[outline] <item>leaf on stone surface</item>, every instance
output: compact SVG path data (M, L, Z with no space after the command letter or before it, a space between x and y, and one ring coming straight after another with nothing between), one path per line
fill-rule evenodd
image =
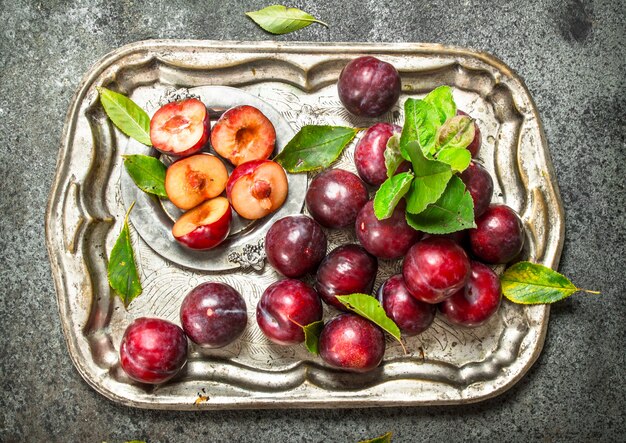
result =
M324 326L324 322L321 320L309 324L303 327L303 331L305 336L305 346L309 352L315 355L319 355L319 337Z
M435 145L435 139L437 130L440 124L438 111L430 104L422 100L410 98L404 103L405 116L405 120L400 139L400 147L402 154L405 159L410 160L410 156L408 144L411 142L417 142L423 153L429 153Z
M463 148L448 148L450 149L445 149L439 152L437 156L437 160L444 163L448 164L454 172L462 172L468 167L471 162L471 153L467 149Z
M439 122L442 123L456 115L457 108L452 95L452 87L445 85L436 88L426 95L423 100L433 106L436 110L439 116Z
M400 173L386 180L379 188L375 195L373 206L375 215L377 219L382 220L390 217L401 198L407 193L410 188L414 176L412 172L408 171L409 172Z
M98 87L97 89L100 97L100 101L107 115L119 130L130 137L147 146L152 146L150 138L150 119L146 112L134 102L126 96L103 87Z
M407 146L411 159L413 169L414 177L411 187L406 195L407 205L406 209L408 213L417 214L425 210L428 205L437 201L446 189L447 184L452 176L452 171L450 165L437 160L433 160L426 158L415 142L410 142Z
M385 149L383 153L387 173L387 177L392 177L400 165L404 160L400 148L400 134L396 133L390 137L388 141Z
M383 435L376 437L372 439L360 441L359 443L391 443L392 434L393 433L389 432Z
M399 342L406 353L406 350L401 340L401 332L397 325L389 318L377 299L367 294L356 293L348 295L335 296L347 309L365 318L378 326L382 329L387 332Z
M130 238L128 219L130 212L134 205L134 201L125 217L122 229L112 249L107 267L108 279L110 285L116 292L126 307L135 298L142 292L142 288L137 270Z
M128 173L138 187L145 192L156 195L160 197L167 198L165 187L166 166L160 161L154 157L143 155L127 155L122 157L124 158L124 165Z
M247 12L245 14L252 19L255 23L268 32L280 35L296 31L308 26L314 23L318 23L328 27L327 23L322 22L306 12L296 8L291 8L281 5L272 5L260 10Z
M577 288L571 281L561 274L543 265L524 261L515 264L507 269L500 277L503 295L512 302L520 304L550 304L568 297L577 292L582 291L594 294L599 294L599 292Z
M410 226L417 230L431 234L446 234L466 229L475 227L474 219L473 202L470 194L466 189L464 184L458 176L452 176L445 190L441 196L436 202L431 204L422 212L418 214L412 214L407 212L406 216L407 222Z
M345 147L353 140L359 129L337 126L328 126L308 125L301 128L299 132L292 138L281 152L273 159L283 166L288 172L293 173L305 172L327 167L337 159Z

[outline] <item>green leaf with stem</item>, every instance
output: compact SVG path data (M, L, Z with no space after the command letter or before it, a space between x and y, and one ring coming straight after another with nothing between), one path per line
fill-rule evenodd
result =
M315 355L319 355L319 337L324 326L324 322L321 320L309 324L303 327L303 331L305 336L305 346L309 352Z
M418 214L425 210L428 205L437 201L443 193L452 175L451 167L447 164L437 160L427 159L418 146L416 142L410 142L407 147L410 154L415 178L412 183L409 191L406 196L407 202L407 212L414 214Z
M152 146L150 136L150 119L146 112L128 97L103 87L98 87L97 89L100 97L100 101L107 115L119 130L128 136L147 146Z
M457 108L452 95L452 87L445 85L436 88L424 97L424 101L432 105L439 115L439 122L443 123L448 119L456 115Z
M154 157L143 155L124 155L124 165L128 173L136 185L145 192L156 195L160 197L167 198L165 187L166 166L158 159Z
M550 304L568 297L575 293L580 291L595 294L600 294L599 292L578 288L571 281L561 274L543 265L526 261L519 262L508 268L500 277L503 295L512 302L522 304Z
M301 128L299 132L292 138L281 152L273 159L291 173L305 172L328 167L337 159L343 150L354 138L360 129L337 126L323 126L309 125Z
M257 11L246 12L246 15L267 32L280 35L296 31L315 23L328 27L328 25L306 12L296 8L291 8L281 5L272 5Z
M129 215L134 205L134 201L125 216L122 229L114 245L110 255L107 270L109 284L116 292L126 307L135 298L142 292L142 288L137 270L132 247L128 222Z
M464 184L458 176L452 176L444 192L436 202L429 205L425 210L418 214L412 214L407 212L406 216L407 222L410 226L417 230L431 234L446 234L466 229L475 227L474 218L473 201L470 194L466 189Z
M386 180L380 187L375 194L373 206L375 215L377 219L381 220L390 218L395 208L401 199L409 190L414 177L413 172L409 171L408 172L400 173Z
M422 100L410 98L404 103L405 116L405 120L400 139L400 148L403 156L406 160L410 160L410 156L409 149L415 149L408 146L410 142L417 142L423 153L428 154L434 146L437 129L440 126L439 115L438 111L430 104Z
M406 354L407 352L401 339L401 332L397 325L389 318L377 299L372 296L367 294L356 293L351 295L335 296L347 309L365 318L375 324L388 333L398 341Z

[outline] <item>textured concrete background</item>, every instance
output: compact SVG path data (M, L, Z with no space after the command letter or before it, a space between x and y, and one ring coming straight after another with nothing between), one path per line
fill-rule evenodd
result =
M564 201L567 231L560 270L580 286L602 290L603 296L578 295L553 307L545 348L537 363L520 383L496 399L474 405L455 407L317 411L306 410L185 413L135 410L112 404L85 384L71 364L61 331L44 239L44 212L54 172L64 117L72 95L85 71L101 56L125 43L152 38L242 39L272 39L242 15L244 11L262 8L271 2L154 0L149 2L96 0L0 1L0 281L3 289L0 304L0 441L118 442L134 439L162 442L207 441L352 442L393 430L396 442L431 441L626 441L625 271L626 135L626 3L622 1L457 1L347 0L330 2L298 0L289 4L307 10L330 24L329 30L317 25L278 40L399 42L403 41L447 43L487 51L501 58L524 78L540 110Z

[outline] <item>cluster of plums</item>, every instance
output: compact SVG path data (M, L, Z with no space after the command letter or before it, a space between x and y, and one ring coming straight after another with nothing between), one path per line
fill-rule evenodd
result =
M476 228L447 235L427 235L413 229L406 222L404 200L400 201L390 217L381 221L376 218L369 194L386 179L384 153L388 139L401 128L385 123L377 123L369 128L356 146L354 159L358 175L339 169L329 169L317 175L310 183L305 200L309 214L286 217L275 222L266 234L265 247L268 262L285 278L270 285L261 296L255 313L258 326L269 340L280 345L291 345L305 341L303 326L323 319L322 302L342 312L324 324L319 340L320 357L330 366L357 372L371 371L381 363L385 350L384 334L380 328L361 316L349 312L336 296L357 293L372 294L379 260L403 259L402 272L387 279L376 292L376 297L387 314L406 336L419 334L430 326L438 308L442 315L455 324L473 328L484 323L498 310L502 298L499 278L487 264L508 263L522 252L525 237L521 219L510 207L491 204L494 183L485 168L475 161L460 175L474 202ZM164 320L140 318L129 326L122 340L121 363L125 371L137 381L159 383L171 378L186 362L187 337L200 346L212 348L229 344L242 333L247 322L245 301L237 291L223 283L207 282L192 290L182 303L180 317L183 329ZM372 57L361 57L349 63L341 73L338 85L339 97L349 111L356 115L374 117L388 111L397 101L400 91L400 78L393 66ZM327 253L327 238L324 229L345 228L354 226L359 243L342 245ZM474 158L479 153L481 133L476 125L474 139L468 148ZM315 283L310 285L298 279L315 273ZM410 165L407 161L398 168L398 172L409 170Z
M278 209L285 201L288 191L287 178L282 166L268 159L274 149L276 137L274 126L258 108L246 105L234 107L224 112L211 130L210 125L210 114L203 102L194 98L164 104L153 116L150 123L150 136L153 147L162 153L179 159L168 167L165 180L165 189L169 200L180 209L186 211L176 222L171 230L174 238L182 244L193 249L212 249L226 239L230 231L232 216L231 206L241 217L253 220L261 218ZM220 157L201 151L208 146L208 142ZM230 176L222 158L227 160L235 167Z

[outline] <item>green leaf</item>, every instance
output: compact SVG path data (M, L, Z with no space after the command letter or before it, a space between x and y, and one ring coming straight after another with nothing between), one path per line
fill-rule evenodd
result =
M103 87L98 87L97 89L100 97L100 101L107 115L119 130L130 137L147 146L152 146L150 138L150 119L146 112L130 99L123 95Z
M407 193L411 185L414 176L412 172L408 171L408 172L401 173L389 178L383 183L375 194L373 206L375 215L377 219L382 220L390 217L401 198Z
M500 278L503 295L512 302L522 304L549 304L564 299L577 292L582 291L594 294L599 294L599 292L577 288L571 281L561 274L545 266L525 261L514 264L503 273Z
M280 5L272 5L257 11L246 12L246 15L252 19L255 23L265 30L273 34L284 34L299 30L314 23L318 23L328 27L327 24L317 19L313 16L297 8L290 8Z
M303 327L305 338L305 345L309 352L318 356L319 352L319 337L324 326L324 322L321 320L309 324Z
M451 148L449 149L445 149L439 152L437 159L441 162L448 164L454 172L463 172L469 165L471 161L471 153L467 149L463 148Z
M475 126L473 120L467 116L456 116L447 120L442 126L437 129L436 142L440 149L461 148L467 148L473 140L475 135Z
M128 222L129 215L134 205L134 202L129 209L125 217L123 227L112 249L107 267L109 284L117 292L126 307L127 305L143 291L136 266L131 243Z
M440 126L439 115L438 111L430 104L422 100L410 98L404 103L405 117L405 121L400 139L400 147L404 158L409 160L410 158L408 143L412 142L417 142L423 153L429 153L434 146L437 128Z
M446 189L447 184L452 176L452 171L450 165L437 160L431 160L426 158L415 142L410 142L407 147L410 154L415 177L406 196L407 202L407 212L417 214L425 210L428 205L437 201Z
M359 129L337 126L325 126L309 125L301 128L299 132L294 136L280 153L276 156L274 160L283 166L287 171L292 173L305 172L327 167L338 158L345 147L353 140Z
M423 100L433 106L436 110L438 112L440 123L444 123L448 119L456 115L457 108L452 95L452 88L449 86L443 85L445 86L440 86L431 91Z
M384 310L376 298L367 294L356 293L351 295L335 296L347 309L369 320L394 337L401 345L404 350L404 346L401 340L401 334L398 327L386 314Z
M471 196L467 191L464 184L458 176L452 176L444 192L441 196L435 203L431 204L422 212L418 214L412 214L407 212L406 216L407 222L410 226L417 230L431 234L446 234L469 228L475 227L474 221L473 204Z
M165 187L166 166L160 161L154 157L143 155L128 155L124 157L124 165L128 173L138 187L146 193L154 194L160 197L167 198Z
M395 133L391 136L388 141L385 149L383 153L384 157L385 164L387 172L387 177L392 177L395 173L397 169L404 160L400 148L400 134Z
M388 433L372 439L361 441L358 443L391 443L392 432L388 432Z

